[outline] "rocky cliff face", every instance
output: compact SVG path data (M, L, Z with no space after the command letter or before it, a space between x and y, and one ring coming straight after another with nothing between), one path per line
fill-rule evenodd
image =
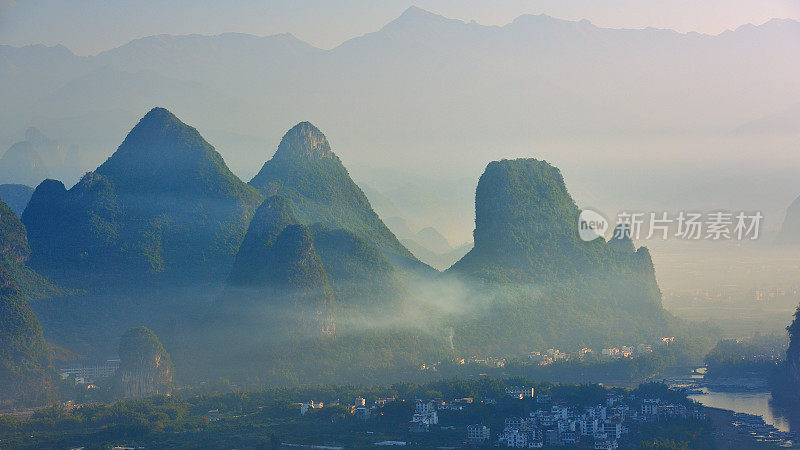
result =
M138 327L130 330L121 337L119 346L120 366L115 376L115 380L118 394L125 398L138 398L171 393L173 382L173 366L170 357L157 337L152 331L144 327Z

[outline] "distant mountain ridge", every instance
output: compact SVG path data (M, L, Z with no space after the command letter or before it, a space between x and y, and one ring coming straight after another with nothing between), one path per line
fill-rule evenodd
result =
M106 147L118 144L119 137L91 126L121 115L120 122L134 121L144 106L156 102L177 111L192 111L192 121L202 128L277 140L287 127L315 111L314 122L335 134L348 137L353 159L378 161L381 157L369 151L373 142L385 142L414 156L425 157L431 146L418 145L418 136L441 143L442 151L456 153L471 142L483 142L481 135L508 136L511 142L523 142L534 138L650 135L731 130L750 121L780 113L800 99L798 59L800 23L776 19L758 26L745 26L714 36L654 29L626 30L601 28L586 21L568 21L545 16L522 16L503 26L487 26L445 18L413 7L377 31L347 41L330 50L319 50L289 35L260 37L237 34L145 37L91 57L76 56L63 47L34 46L22 48L0 46L0 92L6 107L0 117L6 142L34 119L46 131L72 117L91 117L68 131L73 142L91 141L90 160L102 155ZM225 156L238 172L261 157L254 149L228 141L214 143L229 152ZM357 107L350 107L354 91L362 98ZM548 104L547 110L529 109L531 104ZM269 98L270 108L259 105L258 98ZM487 117L473 111L496 111ZM681 67L694 67L692 72L675 69Z
M45 179L49 177L49 170L33 144L27 141L23 141L13 144L0 158L0 181L4 184L13 184L36 185Z
M31 186L35 186L45 179L50 177L63 179L67 180L77 176L80 171L81 160L78 147L73 145L66 148L59 142L46 136L37 127L29 126L25 131L23 140L15 143L5 152L0 160L0 184L21 184Z
M21 216L31 197L34 189L30 186L19 184L0 184L0 200L8 204L17 216Z

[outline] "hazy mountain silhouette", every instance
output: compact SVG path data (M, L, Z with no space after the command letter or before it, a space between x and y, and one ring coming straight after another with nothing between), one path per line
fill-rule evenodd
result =
M205 129L277 139L288 125L314 112L313 120L331 133L348 139L348 157L377 164L381 156L369 150L382 141L409 158L425 156L434 144L420 145L420 141L435 141L438 153L464 156L465 145L494 146L499 135L509 144L556 137L673 136L682 133L716 133L786 109L800 99L800 88L792 81L800 77L800 23L777 19L758 26L746 26L714 36L649 28L637 30L602 29L586 21L568 21L545 16L524 15L504 26L486 26L445 18L413 7L376 32L354 38L331 50L319 50L289 35L258 37L238 34L145 37L92 57L78 57L62 47L0 47L0 94L4 99L0 133L8 142L35 117L44 129L69 117L89 115L95 119L78 122L83 129L69 130L75 143L92 142L91 155L99 158L119 137L94 128L112 111L122 110L132 122L146 103L168 104L174 111L192 111L192 121ZM245 172L260 156L256 149L230 141L218 143L233 166ZM268 108L253 99L270 99Z
M0 200L1 200L11 207L11 208L17 216L21 216L31 197L34 189L30 186L19 184L0 184Z
M49 170L33 144L27 141L24 141L13 144L0 158L0 181L4 184L15 184L36 185L49 176Z

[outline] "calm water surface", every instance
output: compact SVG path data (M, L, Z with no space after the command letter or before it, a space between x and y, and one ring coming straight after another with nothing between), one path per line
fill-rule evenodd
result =
M701 403L706 406L711 407L730 410L736 412L745 413L762 416L766 423L774 426L781 431L790 431L790 425L788 419L779 415L776 409L770 406L770 401L773 395L769 392L727 392L711 391L704 388L702 389L709 394L701 395L689 395L688 397Z

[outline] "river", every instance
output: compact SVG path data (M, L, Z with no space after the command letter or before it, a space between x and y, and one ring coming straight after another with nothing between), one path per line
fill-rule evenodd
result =
M711 391L706 388L701 388L708 394L690 395L688 397L699 402L705 406L730 410L736 412L758 415L762 417L767 424L770 424L782 431L791 431L788 419L780 415L777 410L770 405L770 401L773 395L769 392L729 392Z
M709 407L729 410L740 413L744 413L761 416L767 424L772 425L779 430L787 432L791 431L789 419L782 415L771 405L772 395L770 391L719 391L703 387L700 389L706 394L696 394L688 395L689 398ZM702 367L696 370L689 378L695 381L700 381L704 379L706 368Z

